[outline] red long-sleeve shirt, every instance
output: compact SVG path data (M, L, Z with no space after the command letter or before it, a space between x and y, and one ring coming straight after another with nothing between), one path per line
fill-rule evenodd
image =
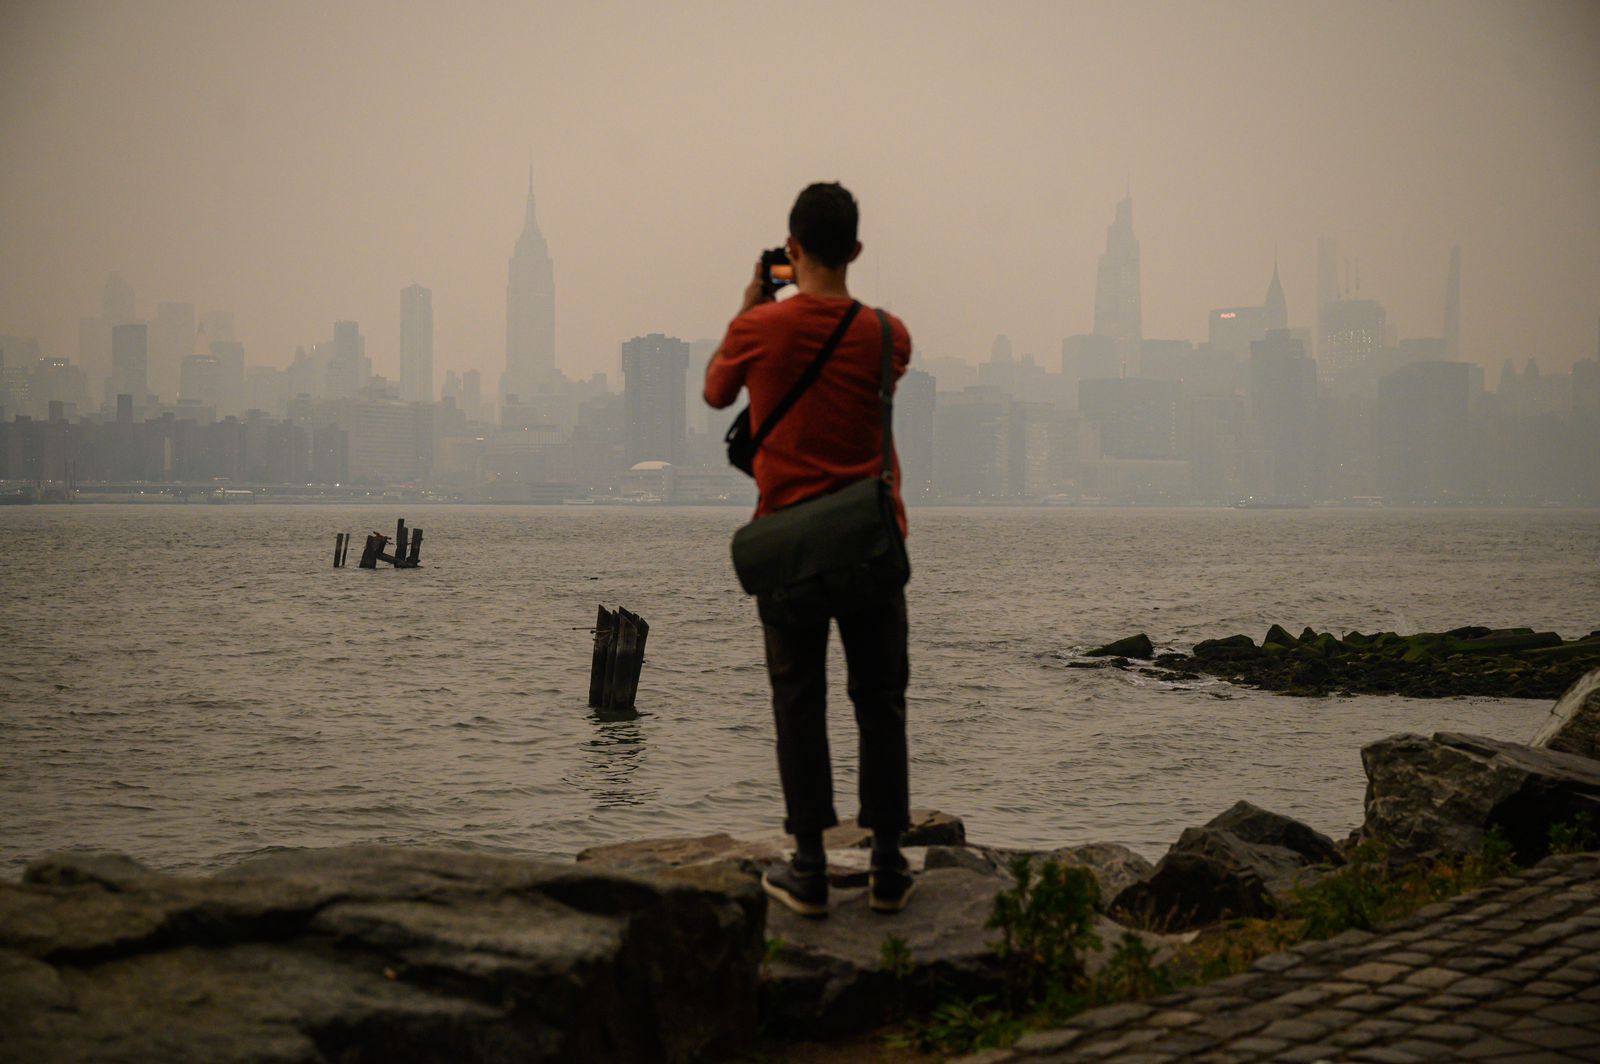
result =
M757 517L880 473L882 455L882 412L878 394L881 370L882 332L876 313L864 305L820 376L766 438L754 457L754 475L760 494ZM752 432L757 430L818 354L850 304L849 298L824 298L801 293L785 301L759 304L734 319L707 370L704 397L713 408L725 408L737 400L741 386L750 392ZM898 380L909 364L912 343L904 323L891 315L894 378ZM902 532L908 525L900 490L898 455L894 456L893 496Z

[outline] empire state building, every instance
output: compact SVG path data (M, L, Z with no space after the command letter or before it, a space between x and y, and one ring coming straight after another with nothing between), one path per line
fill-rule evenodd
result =
M547 244L536 222L532 177L530 170L524 227L514 247L508 270L506 324L506 367L501 384L502 399L511 395L526 399L538 393L554 374L554 290L553 265Z

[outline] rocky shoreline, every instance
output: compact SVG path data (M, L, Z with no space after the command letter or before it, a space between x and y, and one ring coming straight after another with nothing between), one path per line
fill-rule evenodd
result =
M924 810L906 839L920 887L909 910L886 918L864 904L867 832L848 824L829 833L833 901L828 919L806 921L765 902L756 873L787 855L787 838L714 836L650 840L589 850L570 864L443 850L361 847L283 853L204 878L160 875L118 855L60 855L35 862L17 883L0 883L0 1059L257 1062L687 1060L723 1058L745 1052L759 1033L802 1039L846 1037L960 997L998 993L1005 977L990 919L998 895L1013 888L1011 853L971 843L959 818ZM1118 844L1094 843L1033 854L1088 873L1098 889L1084 969L1092 976L1131 942L1155 963L1234 920L1283 914L1307 886L1338 873L1358 844L1377 843L1392 863L1475 853L1492 833L1524 867L1546 856L1561 825L1600 822L1600 675L1598 669L1570 689L1533 745L1449 733L1393 736L1362 748L1368 781L1363 827L1339 843L1298 822L1242 802L1183 834L1155 866Z
M1258 644L1244 633L1199 642L1189 653L1158 653L1144 632L1089 651L1085 657L1099 660L1068 663L1075 667L1107 666L1139 669L1169 679L1191 679L1207 675L1280 693L1303 696L1342 694L1393 694L1422 698L1475 696L1554 699L1587 672L1600 667L1600 630L1569 642L1556 633L1523 628L1494 629L1478 626L1457 628L1447 632L1402 635L1392 632L1335 634L1306 628L1297 636L1274 624Z

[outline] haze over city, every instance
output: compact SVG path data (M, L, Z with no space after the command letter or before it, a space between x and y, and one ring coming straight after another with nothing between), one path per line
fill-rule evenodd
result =
M1096 263L1115 204L1130 190L1142 253L1144 337L1204 341L1209 308L1259 303L1277 255L1292 326L1313 325L1317 237L1336 239L1342 282L1383 303L1397 336L1440 336L1448 253L1462 247L1460 357L1495 371L1508 358L1558 372L1595 353L1600 293L1600 14L1592 4L887 4L819 6L682 5L18 4L0 12L0 115L9 157L0 179L0 333L38 337L43 355L77 358L79 317L96 313L107 272L121 272L147 318L160 300L231 311L249 363L287 366L296 348L328 341L335 319L359 321L375 372L397 374L400 288L415 282L433 289L435 373L480 369L489 394L505 365L506 263L521 222L530 165L541 227L555 264L555 366L572 378L617 373L619 344L633 335L720 336L757 252L780 241L793 193L809 179L841 179L862 201L864 254L853 281L859 294L906 317L922 357L986 360L995 334L1054 368L1063 337L1092 329Z

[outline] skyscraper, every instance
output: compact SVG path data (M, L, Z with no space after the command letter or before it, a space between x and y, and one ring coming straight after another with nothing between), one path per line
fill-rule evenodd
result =
M116 396L126 394L132 396L134 404L143 405L148 393L148 336L146 323L125 323L112 326L112 365L108 392L114 401Z
M1375 382L1375 357L1383 345L1386 320L1385 308L1377 300L1347 300L1333 301L1322 308L1318 355L1316 361L1319 377L1339 394L1349 394L1360 391L1369 393Z
M1134 236L1131 215L1131 195L1118 202L1113 223L1108 227L1106 251L1101 255L1098 264L1094 321L1094 333L1111 337L1117 342L1119 359L1124 367L1133 365L1142 336L1139 245Z
M401 290L400 357L400 397L405 402L431 402L433 398L433 316L430 290L415 283Z
M362 357L364 353L364 338L360 335L358 323L351 321L335 321L332 353L327 362L325 394L329 399L351 398L357 395L362 383Z
M1336 243L1331 237L1319 237L1317 243L1317 288L1315 312L1318 342L1316 356L1319 360L1325 356L1321 346L1325 308L1342 298L1338 281Z
M179 389L179 374L182 361L192 353L196 334L196 309L193 303L163 302L158 304L156 318L149 333L149 370L148 377L150 389L170 402Z
M1267 495L1280 499L1309 500L1313 494L1313 465L1317 388L1316 366L1301 343L1285 329L1275 327L1251 346L1249 369L1250 412L1263 445L1263 487Z
M531 174L530 170L524 225L509 262L507 290L506 369L502 379L501 398L513 395L526 398L535 394L554 373L554 294L553 265L547 244L537 224Z
M1460 361L1460 282L1461 260L1459 245L1451 247L1445 302L1444 327L1445 359L1449 361Z
M622 344L622 357L626 419L626 460L630 467L642 461L682 462L686 442L685 394L689 347L685 341L657 333L635 338Z

